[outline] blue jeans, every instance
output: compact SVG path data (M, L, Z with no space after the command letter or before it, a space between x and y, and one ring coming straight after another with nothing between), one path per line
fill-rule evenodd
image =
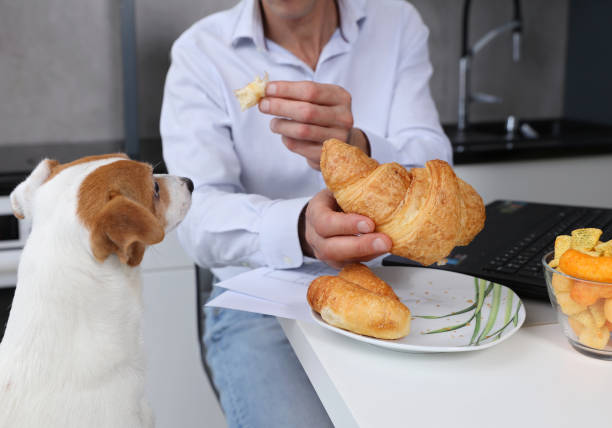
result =
M204 311L206 317L204 338L207 362L213 375L213 380L220 396L220 401L225 413L229 428L248 428L303 427L313 428L333 426L323 406L275 317L247 312L226 309L205 307ZM225 290L214 286L211 299Z

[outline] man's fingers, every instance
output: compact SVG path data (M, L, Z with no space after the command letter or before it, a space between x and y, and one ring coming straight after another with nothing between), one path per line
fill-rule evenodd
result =
M337 202L330 191L326 189L316 194L307 205L305 216L304 237L316 258L325 262L331 266L340 267L351 261L366 261L390 251L393 244L390 238L382 233L374 233L375 224L372 220L359 214L338 212Z
M325 106L303 101L271 97L266 97L260 101L259 106L260 112L291 119L295 121L310 124L316 124L322 126L338 126L350 128L353 120L351 112L338 106Z
M372 233L356 236L337 236L330 238L321 240L314 248L316 257L322 260L338 262L360 260L369 260L380 255L387 253L392 248L392 243L389 237L381 233Z
M275 118L270 121L270 129L275 133L297 140L313 141L314 142L320 143L330 138L336 138L342 141L347 141L348 132L347 129L323 127L321 126L297 122L293 120Z
M306 160L315 163L320 163L320 159L322 147L323 146L319 143L308 141L298 140L291 138L283 136L282 139L283 144L291 151L302 156L306 158Z
M310 81L272 81L267 84L266 89L266 96L275 97L298 100L324 105L335 105L341 103L350 103L350 96L347 91L337 85L318 83Z
M309 159L306 159L308 165L313 169L320 171L320 162L313 161Z
M311 207L313 211L317 210L321 211L311 217L312 225L317 235L326 238L345 235L350 235L363 234L373 232L375 226L373 221L367 217L356 214L350 214L334 211L328 207L319 207L315 205Z

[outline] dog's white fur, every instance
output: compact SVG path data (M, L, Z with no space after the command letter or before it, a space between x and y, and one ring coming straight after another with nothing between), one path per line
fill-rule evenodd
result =
M92 256L89 232L77 216L77 198L80 185L87 175L97 168L123 158L109 158L70 166L45 183L50 173L50 161L40 163L27 180L20 184L10 197L16 215L32 218L32 231L25 246L19 265L17 287L5 335L0 347L0 427L79 427L153 427L152 415L144 399L144 370L141 321L142 313L140 269L122 264L114 254L101 263ZM171 229L182 220L190 204L190 192L178 177L164 176L165 183L170 188L171 202L166 212L166 230Z

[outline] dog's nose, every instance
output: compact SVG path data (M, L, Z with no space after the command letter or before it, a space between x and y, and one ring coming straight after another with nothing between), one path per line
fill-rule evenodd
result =
M194 185L191 179L185 177L181 177L181 180L186 184L188 189L191 192L189 193L193 192L194 186Z

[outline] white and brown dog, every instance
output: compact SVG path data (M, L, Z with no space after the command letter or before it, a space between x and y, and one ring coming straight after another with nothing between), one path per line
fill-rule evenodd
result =
M153 175L151 165L131 160L121 154L88 157L64 165L52 160L43 160L25 181L18 185L10 197L15 216L32 219L32 229L19 264L17 287L4 338L0 345L0 427L149 427L153 425L152 415L144 399L144 368L141 325L142 309L139 266L146 246L160 242L166 233L182 220L190 206L193 185L189 179L165 175Z

